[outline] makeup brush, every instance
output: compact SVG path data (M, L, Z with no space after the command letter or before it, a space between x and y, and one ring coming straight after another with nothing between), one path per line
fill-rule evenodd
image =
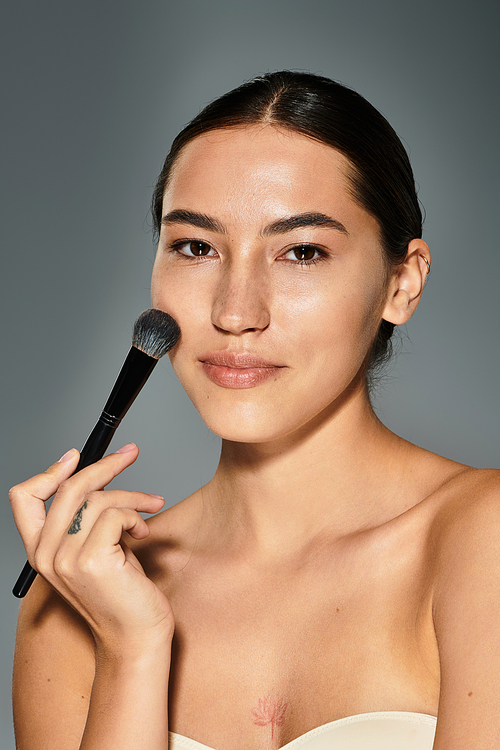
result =
M118 426L149 377L158 360L176 344L180 336L180 330L176 321L166 313L157 309L149 309L141 314L134 325L132 345L100 417L82 449L75 473L102 458ZM13 589L14 596L21 598L25 596L37 574L27 561Z

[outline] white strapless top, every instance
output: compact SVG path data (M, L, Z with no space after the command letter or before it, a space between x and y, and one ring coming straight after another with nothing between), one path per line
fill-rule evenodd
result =
M360 714L341 719L318 727L306 733L283 746L280 750L341 750L432 750L436 725L436 718L430 715L406 712L393 712L389 711ZM169 750L216 750L189 738L169 732Z

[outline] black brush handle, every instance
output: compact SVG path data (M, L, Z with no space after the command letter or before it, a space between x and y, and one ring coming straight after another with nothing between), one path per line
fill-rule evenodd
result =
M12 592L17 598L23 598L26 594L34 581L37 574L37 571L32 568L27 560L17 580Z
M147 380L158 360L132 346L123 365L103 411L82 449L79 462L74 474L102 458L118 426ZM37 574L27 560L12 590L13 595L18 598L24 598Z

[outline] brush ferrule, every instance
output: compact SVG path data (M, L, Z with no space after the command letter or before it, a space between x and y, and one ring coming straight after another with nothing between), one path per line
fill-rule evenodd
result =
M104 407L103 412L111 419L122 419L140 391L151 373L158 360L152 357L133 346L132 346L127 356L109 397Z
M143 386L157 362L157 360L132 346L127 356L102 413L83 448L77 470L78 471L102 458L118 426Z
M115 429L116 429L122 420L109 414L105 411L103 411L100 416L99 421Z

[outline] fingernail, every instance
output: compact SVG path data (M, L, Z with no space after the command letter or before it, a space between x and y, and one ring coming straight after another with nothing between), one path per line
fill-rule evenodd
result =
M59 462L64 462L70 459L74 454L75 453L75 449L73 448L69 450L59 459L58 463Z
M134 443L128 443L115 452L119 454L120 454L132 451L133 450L137 447Z
M150 493L150 496L154 498L164 500L164 497L160 495L156 494Z

